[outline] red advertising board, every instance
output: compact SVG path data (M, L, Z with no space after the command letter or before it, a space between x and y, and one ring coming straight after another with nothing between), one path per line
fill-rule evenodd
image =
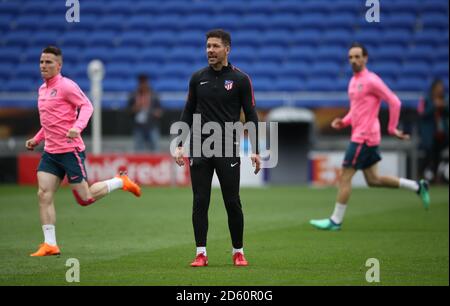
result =
M130 178L134 180L139 184L143 186L184 186L190 184L189 170L187 165L184 167L177 166L170 155L164 154L152 155L154 154L114 154L90 155L88 154L85 162L89 183L105 180L115 176L120 170L126 170ZM18 155L18 184L37 184L36 173L40 158L40 154L32 153L26 153Z

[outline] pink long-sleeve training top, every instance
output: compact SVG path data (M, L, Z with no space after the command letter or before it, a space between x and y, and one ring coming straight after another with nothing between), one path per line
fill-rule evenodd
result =
M58 74L41 85L39 89L38 106L40 118L41 129L33 138L36 143L45 140L45 151L52 154L59 153L73 152L74 150L85 151L85 146L81 136L71 139L66 136L70 128L76 128L81 132L86 127L93 112L93 107L90 101L87 97L75 82Z
M401 104L399 99L386 85L378 75L365 69L358 73L355 73L350 82L348 88L348 93L350 101L350 109L342 121L344 126L352 125L352 130L351 141L358 143L365 143L370 146L377 146L381 141L380 123L378 117L381 101L386 101L389 106L389 114L388 133L392 135L397 127L399 120Z

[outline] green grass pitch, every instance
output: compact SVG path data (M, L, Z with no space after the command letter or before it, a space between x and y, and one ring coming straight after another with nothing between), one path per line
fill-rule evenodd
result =
M449 285L449 187L432 187L431 192L432 205L428 212L423 209L416 194L403 190L375 189L354 189L342 232L324 232L313 229L308 223L309 219L328 217L333 209L336 190L332 188L321 189L302 187L270 187L259 189L241 189L245 220L244 241L246 256L250 263L249 267L233 267L231 259L231 246L225 210L219 189L213 191L209 215L208 254L209 266L205 268L189 268L195 252L191 215L192 196L190 188L144 188L142 197L138 199L127 193L118 191L87 208L77 206L68 187L58 190L56 198L57 222L57 238L62 254L56 257L33 258L29 256L43 239L40 225L35 187L0 186L0 285L233 285L271 285ZM80 264L80 283L66 283L66 260L70 258L77 258ZM377 258L380 264L380 283L368 283L365 278L368 268L365 264L368 258Z

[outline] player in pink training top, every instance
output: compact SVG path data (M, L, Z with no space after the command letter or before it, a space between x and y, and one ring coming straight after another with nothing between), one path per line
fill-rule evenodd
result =
M60 49L50 45L43 50L40 59L40 70L45 83L39 88L38 107L42 129L32 138L26 141L26 149L33 150L41 141L45 140L45 147L37 171L40 217L45 240L31 256L44 256L61 254L56 242L55 228L56 214L54 204L54 195L66 174L77 202L83 206L88 206L112 191L121 188L139 197L141 193L140 187L128 178L125 174L121 174L109 180L98 182L89 187L84 163L85 155L85 146L80 134L86 126L93 112L92 104L76 83L60 74L62 66L62 53Z
M354 75L350 81L348 91L350 102L350 110L344 118L337 118L333 120L331 126L336 129L341 129L350 125L352 126L351 142L347 149L344 159L342 173L339 180L337 199L332 217L325 219L313 220L309 221L315 228L326 230L340 230L349 198L351 194L352 179L357 170L362 170L367 183L371 187L405 188L416 192L422 199L424 207L428 209L430 201L428 190L428 184L424 179L417 182L412 180L390 176L379 176L378 171L378 163L381 159L378 146L381 140L380 124L378 118L379 111L382 100L387 102L389 106L389 118L388 133L402 140L410 139L408 135L397 129L400 114L401 102L397 97L376 74L367 70L368 53L365 47L358 43L354 43L349 50L349 59Z

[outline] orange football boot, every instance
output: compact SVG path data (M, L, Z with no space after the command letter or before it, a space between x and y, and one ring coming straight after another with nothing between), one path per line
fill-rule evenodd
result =
M60 255L60 250L58 246L53 246L46 243L43 243L39 245L39 249L34 253L30 254L30 256L34 257L49 256L56 255Z
M126 191L128 191L134 194L135 196L140 197L141 195L141 188L134 182L124 173L121 172L117 177L123 180L123 185L122 189Z

